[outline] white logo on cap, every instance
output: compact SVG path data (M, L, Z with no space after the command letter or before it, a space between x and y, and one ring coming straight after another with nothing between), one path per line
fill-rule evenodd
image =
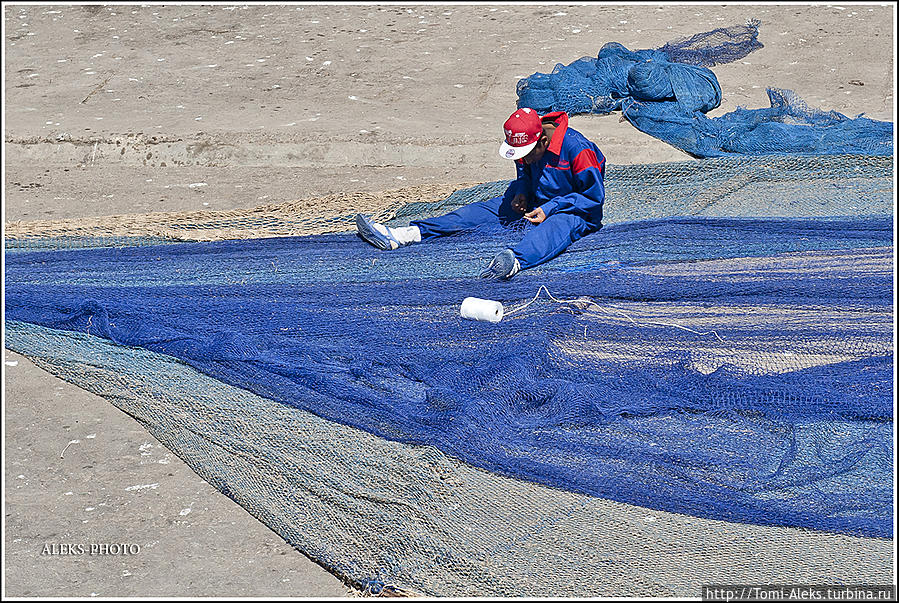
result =
M529 114L531 111L531 109L529 108L523 108L522 111Z

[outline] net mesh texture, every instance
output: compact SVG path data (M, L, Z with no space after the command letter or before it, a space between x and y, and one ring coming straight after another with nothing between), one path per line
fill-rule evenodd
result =
M534 73L517 83L518 107L531 107L539 112L564 111L570 114L607 114L617 110L635 127L695 157L707 158L732 155L859 154L888 156L893 154L893 124L860 116L851 118L834 111L824 111L810 107L792 91L768 87L770 107L757 109L741 108L716 118L708 118L705 114L720 106L723 91L710 67L735 61L762 47L758 39L760 21L752 20L744 26L720 28L685 39L672 41L657 49L632 51L617 42L606 43L595 57L585 56L567 65L558 63L550 74Z
M484 282L475 275L497 250L513 244L528 227L480 230L382 253L357 240L338 215L322 217L336 232L309 236L264 238L147 245L153 238L84 236L84 248L72 249L75 237L41 236L39 229L6 243L6 344L52 372L105 397L133 416L205 478L311 557L368 592L397 591L441 595L695 596L700 582L889 582L893 512L893 158L847 156L751 157L608 168L607 227L575 243L566 253L507 282ZM494 182L457 191L438 203L410 202L392 210L396 224L500 193L509 182ZM458 306L467 295L501 301L512 312L497 324L462 320Z

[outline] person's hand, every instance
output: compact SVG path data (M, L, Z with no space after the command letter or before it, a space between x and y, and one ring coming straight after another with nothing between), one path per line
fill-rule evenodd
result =
M539 224L543 222L547 217L543 209L539 207L529 212L524 214L524 216L527 220L533 224Z
M512 199L511 206L513 210L523 215L527 210L527 197L523 194L518 194Z

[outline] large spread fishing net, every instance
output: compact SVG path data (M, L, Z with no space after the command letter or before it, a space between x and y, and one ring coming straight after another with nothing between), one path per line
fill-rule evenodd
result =
M168 224L213 225L220 240L196 242L150 232L125 219L11 228L6 239L6 342L44 368L108 399L137 419L203 476L294 545L348 581L376 593L385 588L439 595L699 595L699 584L716 582L889 583L893 532L893 157L836 156L723 158L697 162L608 167L606 225L551 262L501 283L475 277L496 251L516 242L526 228L487 228L384 253L348 233L351 216L321 216L306 225L319 235L285 236L274 220L254 225L254 211L226 217L171 216ZM509 182L493 182L457 191L434 203L411 200L382 207L381 218L399 224L501 193ZM458 306L468 296L501 301L508 311L499 323L463 320ZM259 234L251 239L228 239L228 229ZM303 234L284 214L292 235Z

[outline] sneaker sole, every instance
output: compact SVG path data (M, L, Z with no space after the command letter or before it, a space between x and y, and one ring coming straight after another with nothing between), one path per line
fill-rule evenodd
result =
M357 230L360 237L368 243L381 250L391 250L390 242L380 233L374 230L366 219L361 214L357 214L356 221Z
M511 278L513 275L515 259L513 255L511 260L503 253L501 264L494 266L492 260L489 267L480 274L480 278L490 278L504 280Z

